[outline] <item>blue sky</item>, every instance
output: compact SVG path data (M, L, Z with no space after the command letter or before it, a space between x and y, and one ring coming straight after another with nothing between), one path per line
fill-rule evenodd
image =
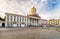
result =
M33 6L37 9L37 13L42 17L40 18L47 19L60 19L60 0L0 0L0 15L2 18L5 14L4 15L5 12L12 13L21 14L26 15L31 12L29 12L30 10Z

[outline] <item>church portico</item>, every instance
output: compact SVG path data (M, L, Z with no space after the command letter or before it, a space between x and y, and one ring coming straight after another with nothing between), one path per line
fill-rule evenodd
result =
M38 26L39 24L39 19L31 18L30 19L30 25Z
M39 26L39 21L41 17L36 13L36 8L34 7L32 8L31 8L30 12L27 16L30 20L30 25L35 26Z

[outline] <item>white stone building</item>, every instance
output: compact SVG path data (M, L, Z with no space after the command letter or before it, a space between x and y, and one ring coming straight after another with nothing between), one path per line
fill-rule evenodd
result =
M5 20L4 24L5 22L5 27L21 27L34 26L40 26L42 24L46 23L47 21L43 19L41 19L41 18L36 12L36 8L34 6L32 9L31 7L30 14L29 12L26 16L18 14L9 13L5 13Z
M27 16L19 15L17 14L5 13L6 17L5 22L5 27L20 27L33 26L39 26L39 22L41 17L36 13L36 9L37 8L33 7L30 12Z
M48 21L49 20L44 19L40 19L40 25L45 24L47 25Z

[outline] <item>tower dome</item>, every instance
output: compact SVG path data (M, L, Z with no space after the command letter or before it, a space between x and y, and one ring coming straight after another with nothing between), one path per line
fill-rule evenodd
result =
M34 7L32 7L30 11L31 14L36 14L36 8Z
M36 13L36 8L34 7L32 7L29 14L26 16L30 16L42 18Z

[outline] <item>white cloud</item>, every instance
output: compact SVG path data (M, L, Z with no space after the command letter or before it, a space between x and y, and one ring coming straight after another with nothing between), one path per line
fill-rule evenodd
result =
M47 0L41 0L42 4L44 2L47 2Z
M30 0L32 2L35 0Z
M24 0L26 1L22 0L24 1L20 0L16 1L18 0L0 0L0 11L13 13L24 14L24 15L29 13L30 8L33 6L35 6L37 10L37 13L39 13L41 17L45 19L56 18L60 18L60 9L55 10L57 11L52 12L48 12L44 11L44 8L47 7L45 3L48 1L46 0L41 0L38 5L37 0L30 0L28 1ZM1 14L2 12L0 14L3 16L3 14ZM19 3L19 1L20 1L20 2Z

